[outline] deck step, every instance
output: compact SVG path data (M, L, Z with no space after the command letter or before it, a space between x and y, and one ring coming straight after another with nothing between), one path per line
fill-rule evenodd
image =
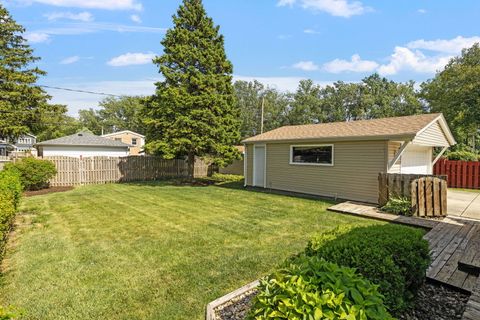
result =
M477 224L475 227L475 231L472 236L469 240L466 247L465 251L460 259L459 258L458 265L459 269L460 269L471 274L475 274L476 276L480 276L480 228Z

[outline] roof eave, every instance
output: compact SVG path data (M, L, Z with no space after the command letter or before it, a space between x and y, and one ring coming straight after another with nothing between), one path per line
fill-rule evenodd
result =
M129 148L130 146L126 144L124 145L104 145L86 144L49 144L37 143L39 144L34 144L34 146L73 146L92 147L100 147L119 148Z
M353 136L331 137L317 137L289 139L268 139L252 140L246 139L241 142L244 144L267 143L287 143L291 142L314 141L319 141L323 142L332 141L332 142L339 141L356 141L389 140L396 139L402 141L407 140L411 140L415 137L415 133L411 133L409 134L388 135L374 136Z

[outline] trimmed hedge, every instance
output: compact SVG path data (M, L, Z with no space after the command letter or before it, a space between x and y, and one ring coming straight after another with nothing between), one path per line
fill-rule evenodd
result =
M25 190L38 190L49 187L49 180L54 177L57 172L55 165L52 161L37 159L32 157L28 157L14 163L10 163L6 164L4 170L7 171L14 171L18 173L21 178L21 182Z
M12 222L19 204L22 192L22 187L19 174L13 171L0 171L0 252L3 252L6 239L11 228Z
M424 283L426 270L430 261L428 242L422 238L424 234L423 230L399 225L383 225L379 226L359 227L339 227L330 232L318 236L310 241L305 251L306 256L315 256L345 267L355 268L363 277L380 286L379 290L385 297L385 304L388 310L394 315L410 307L419 288Z
M378 291L376 286L356 273L354 269L342 267L319 258L303 256L261 281L259 288L259 292L255 298L253 306L248 318L257 320L272 319L287 319L291 320L316 319L368 319L377 320L393 319L389 314L383 304L383 297Z

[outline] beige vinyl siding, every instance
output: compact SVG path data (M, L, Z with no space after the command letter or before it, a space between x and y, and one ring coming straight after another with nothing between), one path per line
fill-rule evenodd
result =
M414 144L426 146L448 146L450 145L438 121L432 123L429 127L417 136L413 141Z
M246 155L247 166L246 171L247 171L245 177L246 181L246 185L253 185L253 144L248 144L250 145L246 145L246 151L245 149Z
M402 144L401 142L388 141L388 162L390 162L394 157L396 153L400 148ZM389 171L389 173L400 173L401 169L401 156L400 158Z
M387 145L386 141L370 141L360 142L334 142L334 166L301 165L289 164L290 158L290 144L285 143L277 144L267 144L267 159L266 184L268 188L333 197L376 203L378 198L378 173L385 170L386 165Z

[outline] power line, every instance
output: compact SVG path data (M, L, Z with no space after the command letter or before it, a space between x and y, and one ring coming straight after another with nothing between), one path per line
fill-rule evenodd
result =
M61 87L44 85L35 85L38 87L46 88L50 89L61 90L72 92L76 92L80 93L89 94L99 95L115 97L122 97L126 95L119 95L101 92L89 91L88 90L74 89ZM5 81L0 81L0 85L2 83L9 83L16 84L15 82Z
M84 90L67 88L53 86L41 85L37 85L40 87L52 89L61 90L72 92L76 92L81 93L99 95L116 97L122 97L121 95L109 94L111 93L97 92Z

